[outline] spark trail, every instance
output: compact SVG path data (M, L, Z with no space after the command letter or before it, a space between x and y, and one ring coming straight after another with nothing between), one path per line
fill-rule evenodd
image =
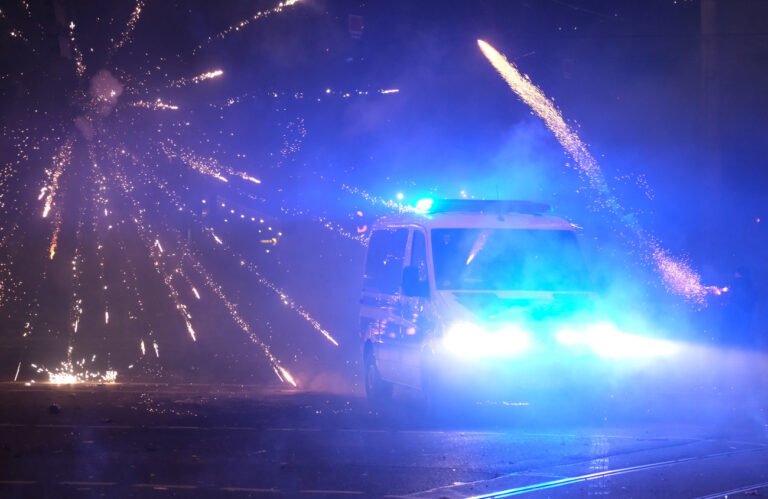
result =
M224 182L230 182L225 174L231 177L238 177L243 180L257 184L261 184L260 180L244 172L238 171L228 166L223 165L213 158L204 158L176 145L170 138L164 143L160 143L160 148L169 160L177 157L185 164L189 167L198 172L215 178Z
M150 102L142 100L137 101L129 105L135 107L139 107L152 110L177 110L180 108L178 106L170 104L164 102L158 97L154 102Z
M282 303L301 317L335 346L339 345L338 341L332 336L330 332L326 329L299 304L294 301L287 293L262 275L255 264L233 250L216 234L212 228L202 223L197 214L184 203L177 194L150 172L143 163L137 162L147 185L153 185L165 195L169 202L175 209L188 215L207 234L216 242L216 247L228 252L253 274L259 283L268 289L278 297ZM112 156L117 157L116 150Z
M179 273L167 269L172 265L163 258L164 254L163 248L160 243L158 234L153 233L151 226L144 219L145 210L141 208L138 202L133 196L135 188L133 184L125 175L123 171L118 171L114 177L126 199L133 205L134 212L131 218L137 230L139 238L144 244L149 254L149 258L153 261L155 270L161 278L167 289L170 298L185 324L187 332L193 341L197 341L197 335L191 322L192 318L178 291L173 283L174 274Z
M61 8L56 15L63 56L71 61L68 69L81 87L69 95L75 114L10 133L3 125L2 135L24 150L15 163L0 164L0 246L7 254L0 256L0 306L13 300L26 307L14 327L22 337L52 335L53 311L57 307L47 307L49 294L40 291L58 266L73 280L64 300L63 330L69 334L66 355L54 362L32 364L32 369L53 383L114 382L121 367L112 368L110 354L82 356L78 351L93 336L110 341L115 332L135 334L130 343L140 356L159 356L161 338L153 334L149 316L154 310L148 303L156 287L165 307L176 308L187 329L180 339L198 339L189 310L221 301L236 325L263 350L270 367L281 381L296 386L297 380L270 351L269 321L264 332L243 318L248 309L225 292L227 282L216 282L214 268L206 269L208 254L236 259L240 266L282 304L275 307L300 316L335 346L338 341L277 284L265 278L255 259L249 260L228 245L228 232L186 206L173 187L153 156L162 157L159 147L183 169L189 168L222 182L229 182L240 194L256 200L256 188L241 193L240 179L252 187L262 181L248 173L231 168L226 160L202 155L173 143L162 123L148 137L148 119L191 117L166 97L158 98L163 89L208 85L208 80L223 77L223 70L205 65L206 73L170 73L166 57L156 64L140 65L141 73L131 73L117 64L118 52L133 42L140 19L148 14L146 0L130 0L125 24L110 32L103 47L106 69L91 76L86 64L97 50L86 44L89 33ZM53 231L32 254L41 261L36 280L25 286L13 284L14 256L27 250L19 223L40 214ZM208 239L193 243L185 240L175 221L156 209L164 200L151 191L153 185L200 225ZM192 53L296 5L299 0L283 0L203 40ZM278 154L278 166L298 153L307 132L302 116L279 122L283 140ZM121 167L126 154L114 154L117 135L130 133L146 147L139 170ZM31 194L28 189L9 189L8 182L20 165L31 168L41 162L46 174ZM270 232L259 239L269 254L284 234L253 212L248 213L254 232ZM135 248L161 278L147 283L137 273L137 262L127 253ZM327 229L365 245L365 236L352 234L327 218L313 218ZM73 246L67 221L61 218L79 212ZM321 94L341 98L369 94L368 89ZM26 43L37 40L26 31L11 32L10 36ZM32 162L28 151L38 151L45 142L51 147ZM29 21L34 19L28 0L19 0ZM177 129L191 123L173 122L171 136L180 141ZM163 72L162 81L149 80L154 71ZM15 379L30 363L19 362ZM87 149L90 166L79 156ZM241 209L230 218L246 219ZM94 291L82 280L93 278ZM396 89L381 89L380 94L396 93ZM1 9L0 22L6 23L5 9ZM302 92L293 92L293 99L303 99ZM282 213L299 216L295 210ZM281 264L277 255L268 257ZM5 204L13 198L13 209Z
M342 184L340 189L351 194L360 196L363 199L375 206L380 205L397 212L401 214L410 213L418 213L416 209L410 206L399 203L391 200L387 200L381 197L372 195L364 190L344 184Z
M564 149L575 161L580 171L587 179L591 188L597 192L605 208L611 211L628 228L632 231L645 251L646 258L652 262L667 289L695 303L704 304L706 297L711 294L720 295L726 289L702 284L701 277L687 263L673 258L650 233L641 228L637 220L630 216L609 189L598 163L591 154L574 129L566 123L561 113L547 96L500 53L485 41L478 40L479 47L489 61L516 94L542 119Z
M223 75L223 70L217 69L218 70L211 71L189 78L181 78L173 81L168 84L168 87L173 88L179 88L203 82L203 81L213 79Z
M86 66L84 62L83 54L78 45L77 40L75 34L75 23L70 21L69 27L69 39L71 48L74 55L75 64L76 68L76 73L79 77L83 77L86 70Z
M56 155L53 158L53 166L49 173L49 178L48 185L44 186L41 192L40 197L45 196L44 208L42 214L43 219L47 217L54 204L54 199L58 190L59 184L59 179L71 160L72 150L72 140L70 139L63 144Z
M281 207L280 212L288 216L297 217L307 217L314 222L320 225L327 230L337 235L358 243L364 247L368 246L368 238L367 234L354 234L345 228L340 224L324 216L312 215L311 211L307 209L294 208L288 207Z
M53 261L58 243L58 239L62 223L62 216L60 208L56 208L55 198L59 190L59 184L60 178L64 171L71 162L72 148L72 140L68 139L61 147L58 152L53 158L53 166L49 173L49 180L48 185L41 190L39 198L45 196L45 200L42 215L43 218L47 218L53 208L54 212L53 217L53 229L49 247L49 259Z
M129 18L123 31L118 39L109 51L110 56L116 52L131 41L131 35L137 24L142 10L144 6L144 0L137 0L136 5Z
M223 291L220 285L215 282L205 268L190 254L185 251L185 256L193 267L203 279L210 290L220 299L227 309L235 323L246 333L252 342L258 345L269 360L278 377L296 387L297 383L287 370L280 365L280 361L271 353L269 346L264 343L252 330L248 323L243 319L238 310L237 305L230 300Z
M228 27L224 30L214 35L209 36L206 41L193 48L192 55L194 55L205 46L216 40L222 40L232 33L239 31L247 26L252 22L265 18L270 15L279 13L283 11L285 7L289 7L297 4L300 0L285 0L272 8L256 12L250 17Z
M229 313L232 319L249 338L252 342L258 346L269 362L274 372L281 381L289 383L295 387L297 383L290 373L271 352L269 345L263 342L241 315L236 304L227 297L222 288L199 261L193 257L192 252L177 234L175 238L180 250L180 261L175 265L170 266L174 268L169 272L166 268L167 263L160 257L165 253L159 243L159 235L143 218L143 210L139 201L135 196L135 188L133 184L125 175L125 169L121 168L115 176L121 190L135 209L133 219L141 238L152 254L155 248L160 254L151 256L155 262L155 267L161 275L169 291L169 295L181 314L190 336L196 342L196 335L191 323L191 316L186 305L182 303L180 294L173 284L173 276L177 275L183 277L189 285L190 281L183 269L184 260L189 262L215 296L219 298ZM167 228L166 233L177 233L173 228ZM117 153L113 151L113 157L117 157Z

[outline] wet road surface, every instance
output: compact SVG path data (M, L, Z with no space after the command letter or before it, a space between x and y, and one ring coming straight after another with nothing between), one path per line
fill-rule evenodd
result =
M531 496L681 497L768 496L768 427L762 409L718 418L676 417L654 418L601 411L544 420L525 406L494 404L450 417L430 415L415 398L405 397L387 409L375 410L356 396L288 392L243 386L176 385L30 386L8 383L0 385L0 497L399 497L430 498Z

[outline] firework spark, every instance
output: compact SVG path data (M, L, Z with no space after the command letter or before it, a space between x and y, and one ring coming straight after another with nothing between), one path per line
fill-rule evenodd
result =
M52 168L49 172L49 179L48 184L41 189L41 197L46 192L44 207L42 214L43 218L46 218L54 205L54 199L57 193L59 186L59 179L64 171L70 163L72 152L72 140L70 139L63 144L56 155L52 158L53 162Z
M177 110L180 108L175 105L164 103L159 97L153 102L149 102L142 100L137 101L129 105L135 107L139 107L152 110Z
M118 39L108 52L112 55L131 41L131 35L137 24L144 4L144 0L137 0L136 4L123 31Z
M173 283L173 277L181 273L180 269L174 267L173 263L164 258L164 253L158 237L151 233L151 226L143 220L145 211L141 208L135 198L129 196L128 200L135 207L132 219L137 230L138 235L148 250L150 259L154 262L154 268L160 276L168 291L170 298L185 324L188 333L192 341L197 341L197 335L191 323L192 317L188 311L187 306L183 303L179 292ZM127 178L122 170L118 170L113 178L119 186L119 190L124 196L128 196L136 190L133 183ZM168 259L172 255L166 255ZM159 250L155 253L153 249Z
M268 345L264 343L240 314L237 305L228 298L221 287L212 277L201 263L193 257L189 249L179 240L182 251L182 257L186 259L200 275L208 288L221 300L233 320L247 335L251 341L259 347L272 366L276 373L284 373L282 377L278 374L278 378L295 386L297 385L294 379L271 352ZM180 295L173 285L172 274L184 276L184 272L179 264L172 273L165 271L165 262L156 257L154 266L162 275L171 297L182 315L190 337L196 342L196 333L191 324L191 317L186 306L180 300ZM131 202L136 208L133 221L150 249L154 247L148 242L153 239L148 225L143 221L142 212L139 203L135 198L131 198ZM122 171L115 178L121 185L121 191L125 194L133 193L135 190L132 183L124 175ZM155 237L156 246L159 247L159 239Z
M214 79L223 75L223 70L218 69L216 70L210 71L196 76L191 78L181 78L177 80L171 82L166 86L173 88L179 88L184 87L189 85L198 84L206 80Z
M26 43L28 44L29 40L27 36L19 29L17 28L13 28L15 29L10 30L9 34L12 38L16 38L20 39Z
M178 336L195 341L207 332L190 314L205 294L206 301L221 302L234 323L259 347L278 379L295 387L299 382L272 353L264 332L245 320L240 304L228 295L201 261L202 250L224 254L236 260L290 311L297 314L335 346L339 342L279 286L263 277L256 263L227 246L227 228L214 226L183 203L167 179L153 174L159 170L151 157L162 153L190 169L222 182L227 182L242 195L255 199L254 189L243 189L238 180L259 185L260 178L176 145L159 123L157 131L161 139L145 139L150 148L145 150L137 168L127 170L121 162L127 157L124 146L114 151L119 135L136 129L136 137L143 137L136 121L157 116L141 110L177 111L180 107L156 96L166 87L179 88L222 77L224 71L217 69L150 88L148 77L152 71L167 71L160 62L142 69L141 76L116 67L111 58L132 41L138 21L144 13L145 0L135 0L134 7L122 31L111 39L106 53L109 70L98 71L87 84L84 52L95 53L95 48L81 47L81 28L61 11L56 18L64 29L59 43L64 57L75 60L70 70L79 78L80 89L71 95L78 114L57 128L54 124L44 133L36 132L58 148L42 185L33 187L39 203L29 202L29 212L38 213L52 225L47 258L42 255L41 282L45 282L46 272L58 265L71 265L72 287L66 298L67 314L62 321L69 336L65 362L53 369L35 365L31 367L51 383L116 382L118 370L111 367L110 352L98 358L109 365L96 368L96 354L73 360L85 330L98 328L97 334L118 329L134 333L131 352L144 358L152 349L158 359L160 346L149 324L143 301L144 283L138 284L137 270L130 256L136 243L159 279L155 284L179 313ZM143 189L155 184L179 210L198 222L207 238L196 242L154 209L164 199L148 195ZM244 213L251 209L232 210L226 217L246 221L256 240L264 242L268 254L283 235L274 223L266 222L260 213ZM302 116L281 121L282 145L275 153L279 165L299 151L307 132ZM38 319L42 296L36 281L27 293L23 338L55 318ZM194 50L246 27L251 23L295 5L299 0L288 0L253 15L212 36ZM7 175L0 173L0 244L6 246L18 224L7 219ZM74 248L61 217L77 210L69 210L70 198L80 206ZM71 168L74 141L81 140L90 160L89 168ZM314 219L332 231L363 243L365 238L348 232L330 219ZM83 275L97 278L96 297L83 292ZM5 255L0 263L0 305L6 300ZM373 89L333 95L340 98L378 93ZM16 140L15 147L36 150L25 139ZM124 88L133 102L117 103ZM379 94L397 93L398 89L380 89ZM28 16L32 18L27 0L21 0ZM293 99L303 99L303 92L292 92ZM17 208L19 221L29 215ZM189 126L189 122L175 122L172 127ZM84 236L95 245L89 252ZM15 379L25 364L19 363ZM80 133L69 133L73 125ZM13 36L26 39L20 31ZM30 157L24 157L22 163L30 163Z
M665 285L673 292L688 297L697 302L702 302L708 294L720 295L728 291L728 287L709 286L702 284L700 276L690 268L690 266L670 256L667 251L659 247L654 247L652 255L653 260L662 273L665 277Z
M381 197L372 195L364 190L344 184L342 184L341 189L346 192L359 196L373 205L380 205L401 214L412 213L419 213L416 209L410 206L399 203L392 200L387 200Z
M51 174L50 183L47 189L47 194L44 207L42 214L43 218L47 218L52 209L55 208L55 197L59 189L59 179L64 170L69 163L71 158L71 142L63 145L58 155L54 159L54 167ZM52 261L55 255L62 223L62 214L60 209L55 209L52 222L53 226L53 230L49 247L49 259Z
M48 375L48 383L59 385L79 384L86 383L111 384L116 383L118 372L115 370L107 370L102 374L101 372L89 370L86 366L87 362L85 358L75 363L69 361L62 362L57 368L51 369L46 368L33 363L29 365L38 373ZM90 359L91 363L95 361L95 356Z
M189 254L186 254L191 264L203 279L208 287L224 304L236 324L246 333L253 343L259 346L276 371L278 370L283 376L278 375L279 379L284 379L295 387L297 383L287 370L281 366L280 362L271 352L269 346L265 344L240 315L237 305L231 301L224 293L220 285L215 282L207 271L200 262L195 259Z
M649 258L653 263L667 289L697 303L703 303L708 294L720 294L721 288L702 285L700 276L685 262L672 258L667 251L660 249L651 236L641 229L636 219L628 216L608 187L599 165L573 128L566 123L561 113L547 96L502 55L486 42L478 39L478 44L482 52L511 88L545 123L555 136L561 145L573 159L603 202L604 206L616 215L632 231L643 246Z
M339 223L332 220L324 216L316 216L311 214L311 210L287 207L281 207L280 210L283 214L294 217L309 217L312 221L321 225L322 227L335 234L342 237L356 242L363 246L367 246L368 242L368 238L366 234L354 234L348 230Z
M297 388L297 384L293 377L285 368L281 366L276 366L279 371L279 375L292 385Z
M58 237L60 230L60 223L61 222L57 223L52 236L51 242L49 248L49 259L52 261L55 255L58 242Z
M246 181L256 184L261 184L260 180L252 176L247 173L235 170L229 166L223 165L213 158L204 158L176 145L170 138L165 143L161 143L160 147L169 160L178 157L185 164L194 170L217 179L224 182L230 181L224 174L234 177L238 177Z
M258 271L258 267L241 255L233 251L213 230L213 229L202 224L195 212L187 207L184 203L161 182L145 169L143 173L148 178L149 182L165 193L169 201L178 211L186 213L198 224L204 232L210 235L219 247L233 256L255 276L259 283L267 288L278 296L283 304L287 306L310 324L313 328L319 332L329 341L337 347L339 342L315 319L307 312L301 306L288 296L288 294L266 278Z
M266 10L258 11L250 17L230 26L224 30L214 35L209 36L206 41L198 45L192 52L193 56L195 54L205 46L216 40L221 40L225 38L231 33L239 31L247 26L252 22L266 17L270 15L279 13L283 11L285 7L289 7L297 4L300 0L287 0L281 2L274 7Z
M75 30L75 26L76 26L74 22L70 22L69 27L69 39L72 50L74 54L74 57L76 69L76 73L79 77L83 77L86 70L86 66L84 63L83 54L76 42Z

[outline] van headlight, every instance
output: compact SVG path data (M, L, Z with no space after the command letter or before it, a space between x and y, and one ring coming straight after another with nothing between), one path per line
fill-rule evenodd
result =
M559 331L556 336L557 340L562 344L573 346L583 346L588 348L598 355L611 358L648 357L670 355L678 351L678 346L671 342L659 339L646 337L622 332L613 323L599 323L580 329L566 328Z
M451 325L443 338L443 346L454 355L470 357L506 357L518 355L530 349L532 345L530 333L513 324L491 332L475 324L468 322L459 322Z

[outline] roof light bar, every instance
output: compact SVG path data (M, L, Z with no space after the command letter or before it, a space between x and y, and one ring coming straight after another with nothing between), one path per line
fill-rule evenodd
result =
M553 212L550 204L519 200L488 200L466 199L440 199L436 200L429 198L418 200L415 207L416 211L423 213L468 212L493 213L513 213L537 215Z

